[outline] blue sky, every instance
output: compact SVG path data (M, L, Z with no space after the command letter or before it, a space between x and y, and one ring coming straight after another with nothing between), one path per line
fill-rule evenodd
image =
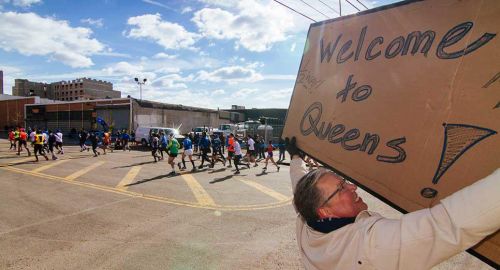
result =
M311 21L270 0L51 0L0 0L0 67L4 72L4 92L10 94L15 77L43 82L50 82L88 77L110 81L116 90L122 91L122 96L139 97L139 89L133 77L147 78L148 82L143 89L143 99L210 108L228 108L234 104L254 108L287 108L293 88L309 26ZM339 16L331 9L338 10L338 0L278 0L318 21ZM360 0L365 6L374 7L394 2L390 0L380 1ZM343 14L349 14L357 11L343 0ZM366 9L355 0L349 0L361 9Z

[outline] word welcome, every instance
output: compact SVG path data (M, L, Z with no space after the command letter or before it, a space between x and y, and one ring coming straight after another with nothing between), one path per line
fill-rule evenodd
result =
M381 47L384 45L384 37L378 36L372 39L363 54L363 46L365 42L365 37L368 30L368 25L362 28L357 43L354 47L353 40L349 40L345 41L338 51L337 48L343 35L341 34L336 38L335 42L329 41L325 41L323 37L320 42L320 50L321 64L325 61L329 63L337 51L336 64L341 64L350 60L357 61L361 57L368 61L375 59L383 54L385 58L390 59L400 55L405 57L409 52L413 56L419 52L426 57L432 46L436 37L436 32L431 30L423 32L419 31L414 31L404 36L399 36L390 41L385 48ZM462 40L473 27L473 22L465 22L451 28L441 39L436 48L435 55L440 59L455 59L466 55L478 49L493 39L497 34L485 33L479 38L472 42L464 49L452 51L446 49Z
M354 128L346 131L346 126L342 124L327 123L324 121L321 122L322 110L322 105L320 102L316 102L308 107L303 116L300 125L300 131L303 136L307 136L313 134L320 140L328 140L328 142L335 144L339 142L344 150L353 151L357 150L363 152L367 152L368 155L372 155L377 148L381 139L378 134L365 133L363 140L358 140L362 134L358 129ZM389 140L385 145L397 153L393 156L377 155L376 160L382 162L395 163L399 163L404 161L406 157L406 151L400 146L406 142L406 137Z

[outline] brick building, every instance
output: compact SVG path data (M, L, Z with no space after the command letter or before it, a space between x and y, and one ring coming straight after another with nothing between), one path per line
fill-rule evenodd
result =
M16 79L15 84L12 89L12 94L16 96L37 96L48 99L65 101L88 100L111 98L119 98L122 96L120 91L113 90L113 84L109 82L87 78L81 78L70 81L63 81L50 83L50 84L38 82L34 82L24 79Z

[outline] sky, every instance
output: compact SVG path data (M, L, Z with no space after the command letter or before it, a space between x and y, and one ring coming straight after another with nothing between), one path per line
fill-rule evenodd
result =
M112 82L115 90L122 91L122 96L140 97L139 87L133 78L148 79L142 90L143 99L187 106L228 109L234 104L250 108L288 108L309 27L312 22L338 17L339 5L337 0L277 0L305 15L300 15L272 0L0 0L0 70L4 70L4 93L11 94L15 78L47 83L86 77ZM397 0L348 0L361 10L375 7L395 2ZM342 16L358 12L346 0L342 0Z

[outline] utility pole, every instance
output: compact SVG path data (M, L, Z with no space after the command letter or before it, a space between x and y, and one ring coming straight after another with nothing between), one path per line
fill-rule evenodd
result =
M137 84L139 85L140 89L140 99L142 102L142 84L143 86L146 82L147 80L145 77L141 82L137 77L134 79Z

